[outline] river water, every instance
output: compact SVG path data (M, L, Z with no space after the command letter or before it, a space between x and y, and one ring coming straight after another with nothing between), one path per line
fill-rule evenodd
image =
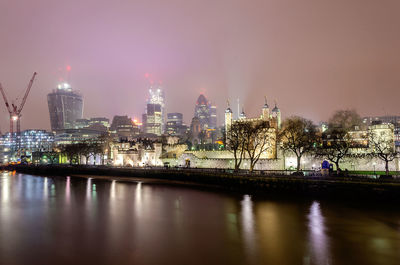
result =
M300 199L260 198L244 194L234 194L181 186L138 182L62 177L41 177L5 172L0 174L0 264L196 264L387 264L400 264L400 207L358 202L336 202Z

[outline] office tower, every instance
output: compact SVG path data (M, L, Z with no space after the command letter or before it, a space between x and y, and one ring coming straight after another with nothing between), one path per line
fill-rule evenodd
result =
M187 130L187 126L183 124L183 114L181 113L169 113L167 114L167 118L166 133L169 135L176 136L180 136L184 135Z
M210 103L202 93L197 100L195 106L194 117L196 117L199 121L201 125L201 129L204 130L211 129L215 129L217 126L217 113L216 106L212 106Z
M149 91L149 97L147 101L145 114L143 114L143 124L145 133L155 134L159 136L164 132L165 126L165 101L163 89L160 85L151 85Z
M47 99L50 118L51 127L52 131L57 131L61 130L74 128L74 122L79 119L82 119L83 115L83 97L72 89L70 85L66 83L62 83L52 92L48 94Z
M113 117L112 123L110 127L110 132L119 137L120 138L130 139L138 135L139 133L139 129L137 125L132 120L132 119L125 115L126 116L117 116L117 115Z

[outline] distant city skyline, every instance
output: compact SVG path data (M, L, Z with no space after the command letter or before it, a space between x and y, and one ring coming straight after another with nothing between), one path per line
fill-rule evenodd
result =
M0 32L3 41L0 50L0 80L10 100L19 96L26 87L26 82L35 70L38 74L22 115L21 128L51 129L45 96L58 86L60 76L82 94L85 100L84 117L106 117L110 119L115 115L125 115L140 119L144 109L148 90L145 74L150 72L156 82L161 81L165 89L166 113L180 112L184 114L185 123L190 124L194 103L202 92L218 107L218 125L222 122L227 98L233 103L239 98L249 116L256 116L265 96L271 105L276 100L284 116L299 115L316 121L327 120L335 110L355 108L362 116L399 115L398 99L400 95L400 56L400 34L398 30L400 2L393 0L381 2L366 0L319 2L311 1L253 1L251 5L242 1L219 1L211 6L206 3L176 0L169 1L153 0L143 2L129 1L116 4L106 1L68 1L55 4L49 0L19 2L6 0L1 3ZM8 131L9 117L4 105L0 105L0 128L2 132ZM63 74L69 65L69 75Z

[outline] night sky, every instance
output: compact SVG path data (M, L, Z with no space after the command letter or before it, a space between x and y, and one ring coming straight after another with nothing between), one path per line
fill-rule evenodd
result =
M193 1L187 0L150 0L136 1L70 0L66 1L46 0L0 0L0 80L10 99L19 96L24 90L33 72L39 72L23 112L22 128L50 128L46 94L55 88L60 77L66 78L65 67L70 64L69 83L85 96L84 117L103 116L110 118L116 114L140 118L144 110L148 86L145 74L150 73L154 82L162 81L166 95L167 112L182 112L187 123L192 118L196 99L202 91L219 109L219 124L221 123L227 98L236 106L236 98L240 97L248 116L260 115L264 94L272 106L275 99L284 116L296 114L318 121L327 119L335 109L356 108L361 115L400 114L399 102L400 96L400 0L337 0L333 1L307 0L240 1L236 0ZM0 128L2 132L8 131L8 115L1 99Z

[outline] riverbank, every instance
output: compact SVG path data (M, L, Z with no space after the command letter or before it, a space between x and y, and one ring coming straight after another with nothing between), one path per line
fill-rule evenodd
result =
M20 165L2 168L8 170L16 170L17 172L36 175L57 176L85 176L89 177L94 176L108 179L111 177L118 177L123 181L153 180L150 182L155 182L167 184L181 184L217 188L232 191L244 192L251 194L285 195L318 198L327 197L335 199L340 199L384 201L400 201L400 182L392 180L382 180L366 179L347 177L315 177L293 176L277 176L251 175L239 174L222 171L211 171L191 169L171 169L155 168L151 169L127 168L80 166L72 166L48 165L44 166Z

